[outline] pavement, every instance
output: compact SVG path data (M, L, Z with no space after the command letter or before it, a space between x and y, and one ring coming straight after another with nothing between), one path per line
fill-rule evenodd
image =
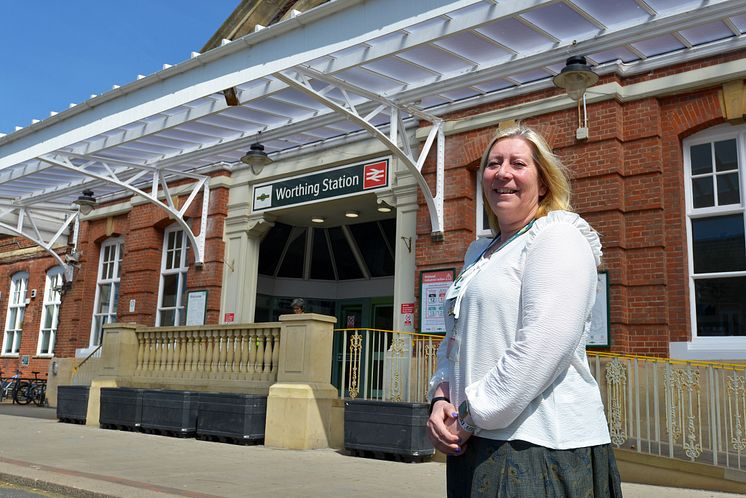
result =
M4 482L50 493L42 496L109 497L188 497L203 498L226 497L432 497L445 496L445 465L437 462L407 463L354 457L333 449L298 451L239 445L112 430L56 422L53 409L15 406L4 403L0 406L0 498ZM624 498L731 498L739 495L697 490L689 490L623 483Z

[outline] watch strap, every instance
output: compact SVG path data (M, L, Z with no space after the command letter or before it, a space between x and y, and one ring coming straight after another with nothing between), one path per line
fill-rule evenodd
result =
M434 408L435 403L439 401L445 401L449 403L450 403L450 399L448 397L444 396L436 396L431 399L428 415L431 415Z

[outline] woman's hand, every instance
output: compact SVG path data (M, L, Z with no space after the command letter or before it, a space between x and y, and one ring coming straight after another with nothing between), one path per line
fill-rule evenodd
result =
M461 454L463 450L460 445L462 434L470 434L459 427L457 411L455 406L446 400L440 400L435 403L430 417L427 422L428 436L436 449L443 453L456 455ZM464 440L468 439L467 435Z

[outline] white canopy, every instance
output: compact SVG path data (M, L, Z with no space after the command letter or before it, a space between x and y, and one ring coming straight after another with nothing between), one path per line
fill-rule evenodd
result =
M231 168L240 166L239 160L261 132L261 142L273 159L302 153L312 147L338 144L374 134L415 174L428 205L433 233L442 232L443 147L438 147L438 179L434 196L420 173L424 155L413 151L403 129L423 119L434 124L425 149L444 135L437 115L552 86L551 77L560 71L569 55L585 55L598 73L632 74L745 47L746 3L742 0L417 0L336 0L150 75L114 89L21 130L0 137L0 217L7 232L25 235L48 249L76 212L72 203L84 188L92 188L100 202L132 191L167 209L188 231L198 264L204 259L204 226L195 236L182 216L199 192L203 192L203 211L205 215L210 182L204 173L220 165ZM185 206L172 206L166 182L182 178L193 181L192 194ZM228 105L223 90L234 89L240 105Z

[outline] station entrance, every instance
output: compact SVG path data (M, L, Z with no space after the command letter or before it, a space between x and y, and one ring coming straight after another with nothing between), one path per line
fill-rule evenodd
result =
M260 249L258 287L255 312L255 322L277 321L280 315L292 313L291 303L294 298L302 298L305 303L305 311L337 317L336 329L378 329L391 330L393 326L393 303L395 268L394 260L396 220L392 212L385 216L379 213L373 219L353 220L332 226L296 225L276 221L262 241ZM332 383L337 385L349 357L344 357L350 334L336 333L334 341L334 364L332 371ZM382 342L365 355L367 362L382 362L385 344Z

